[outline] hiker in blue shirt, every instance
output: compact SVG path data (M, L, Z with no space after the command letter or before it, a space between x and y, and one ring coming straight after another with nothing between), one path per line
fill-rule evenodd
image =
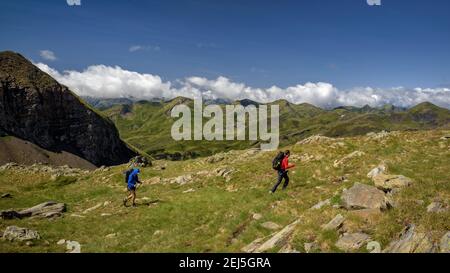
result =
M131 199L132 199L132 206L136 208L135 198L136 200L136 185L137 183L142 184L139 180L138 175L140 171L137 167L126 172L126 177L128 193L127 197L123 200L124 207L125 206L127 206L127 202Z

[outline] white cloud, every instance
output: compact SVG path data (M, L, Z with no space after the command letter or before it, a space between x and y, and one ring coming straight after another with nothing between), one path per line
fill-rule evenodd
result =
M363 106L367 104L371 106L381 106L385 104L391 104L404 107L412 106L422 102L428 101L443 107L450 108L450 88L445 87L437 88L420 88L410 89L403 87L396 87L388 89L365 87L344 90L340 90L331 84L322 82L300 84L285 88L274 86L267 88L254 88L241 83L234 82L227 78L222 76L215 79L209 79L202 77L190 77L177 81L176 86L169 82L164 82L158 75L144 74L123 69L117 66L113 67L102 65L93 65L82 71L67 70L61 73L45 64L39 62L37 66L71 89L80 96L90 96L107 98L120 97L133 97L141 99L148 99L157 97L172 98L178 96L183 96L193 98L200 95L208 99L225 98L234 100L246 98L261 102L269 102L280 99L285 99L293 103L310 103L320 107L353 106Z
M41 50L40 53L40 55L43 59L51 61L55 61L57 58L54 52L50 50Z
M81 6L81 0L66 0L67 4L70 6Z
M158 46L152 46L148 45L146 46L138 45L134 45L129 48L129 52L144 51L160 51L160 47Z

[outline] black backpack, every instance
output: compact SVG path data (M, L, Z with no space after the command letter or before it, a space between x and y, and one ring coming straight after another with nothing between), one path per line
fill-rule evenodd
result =
M129 177L133 170L134 169L130 169L128 170L124 173L125 175L125 183L129 183L128 182Z
M275 170L280 170L281 168L281 163L285 156L284 152L279 152L275 158L273 159L272 164L272 168Z

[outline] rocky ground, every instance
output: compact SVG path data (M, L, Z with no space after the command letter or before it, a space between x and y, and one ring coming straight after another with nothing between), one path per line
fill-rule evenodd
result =
M178 162L168 161L155 161L152 166L142 168L142 185L138 190L138 208L124 208L121 203L126 191L122 173L127 165L88 171L63 167L54 168L44 165L25 166L10 164L0 167L0 232L0 252L275 252L450 252L450 131L424 131L419 132L384 132L349 138L333 138L313 136L287 148L292 152L291 162L297 163L297 168L290 171L291 182L287 190L270 195L269 190L277 178L270 164L276 152L263 152L256 150L233 151L199 159Z

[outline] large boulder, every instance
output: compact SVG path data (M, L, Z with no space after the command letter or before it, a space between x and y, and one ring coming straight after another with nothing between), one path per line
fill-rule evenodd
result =
M14 210L8 210L0 212L1 219L12 219L16 218L20 219L28 217L34 217L49 218L58 217L62 215L66 210L66 205L63 203L58 203L51 201L45 202L35 206L18 212Z
M395 188L402 188L410 186L413 183L411 179L402 175L396 175L378 174L372 178L376 187L380 189L385 191L389 191Z
M45 202L30 208L21 211L18 213L24 217L39 217L46 218L57 217L62 215L62 213L66 211L66 205L63 203L59 203L51 201L47 202Z
M385 193L372 186L367 185L359 183L355 183L353 187L343 192L341 198L342 202L342 206L347 209L387 209L387 203L385 197Z
M416 225L412 224L406 227L402 232L399 239L390 243L387 248L382 252L387 253L430 253L435 252L435 248L431 239L429 235L425 233L416 231Z
M348 252L349 251L353 251L357 250L370 240L370 236L364 233L345 233L337 242L335 246L341 250Z
M19 227L15 226L8 226L4 232L3 234L3 238L4 238L11 241L28 241L33 240L40 239L40 236L38 232L34 230Z

